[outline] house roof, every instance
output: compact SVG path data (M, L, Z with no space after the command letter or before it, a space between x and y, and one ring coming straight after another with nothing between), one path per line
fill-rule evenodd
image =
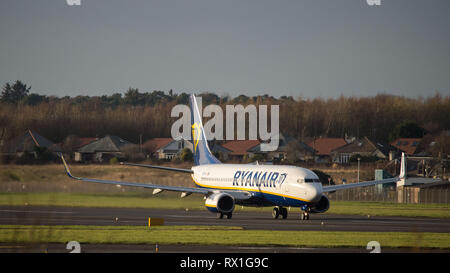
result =
M393 146L388 143L381 142L378 142L374 143L377 149L387 157L389 157L389 153L392 151L396 151L397 153L398 149L394 146Z
M432 135L430 134L426 134L421 140L417 147L414 153L414 154L423 156L428 154L430 148L434 145L435 145L436 138Z
M392 142L391 141L391 145L405 152L406 154L411 155L415 153L418 146L422 139L423 138L399 138Z
M314 140L308 144L311 147L317 151L316 154L319 155L330 155L332 150L336 149L345 145L347 145L347 142L342 138L320 138Z
M83 147L84 146L92 142L97 140L99 138L93 137L85 137L83 138L79 138L79 142L77 144L77 148Z
M367 137L363 137L345 145L332 150L332 153L337 153L360 154L366 154L371 153L369 154L375 155L379 157L384 157L388 158L390 151L396 151L397 148L387 143L378 142L369 140Z
M60 151L59 147L57 146L51 141L35 132L34 130L28 130L25 134L21 136L16 138L8 145L7 150L10 153L29 151L29 152L33 150L35 146L41 147L45 147L52 151Z
M145 142L143 145L145 147L150 151L153 153L162 148L166 146L175 140L172 138L154 138Z
M227 149L231 151L230 155L243 155L247 154L250 149L259 144L260 144L260 140L234 140L232 141L228 141L222 145L225 149Z
M208 145L211 151L211 152L216 153L216 152L227 153L231 153L232 151L226 148L219 144L214 140L210 141L208 141Z
M450 182L448 181L437 180L436 182L426 183L419 185L419 188L432 188L436 187L443 188L450 188ZM433 180L435 180L434 178Z
M341 153L371 153L377 150L378 148L377 146L366 137L363 137L363 138L355 140L354 142L346 144L346 145L333 149L332 152Z
M117 136L114 136L108 135L104 137L90 143L80 148L78 151L82 153L108 152L120 152L125 145L132 144L134 144Z
M303 142L299 142L294 138L280 133L279 136L277 152L286 152L290 149L293 149L288 145L292 142L296 142L299 144L298 148L305 151L310 153L314 153L314 149L308 145ZM268 151L262 151L261 148L261 144L263 143L259 143L259 144L249 149L248 152L259 153L264 153Z
M76 138L76 143L74 143L72 148L76 150L94 141L98 140L98 138L92 137L85 137L81 138ZM59 143L59 145L63 146L66 144L64 143Z

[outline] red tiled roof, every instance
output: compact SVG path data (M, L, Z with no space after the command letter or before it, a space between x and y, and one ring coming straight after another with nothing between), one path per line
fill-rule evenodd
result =
M389 144L403 151L407 154L410 155L414 154L418 146L422 139L420 138L399 138Z
M82 147L98 139L99 138L91 137L86 137L84 138L80 138L79 137L78 142L75 148L77 148L77 149Z
M332 150L345 145L348 143L342 138L319 138L307 144L311 147L317 151L316 155L330 155L330 154Z
M168 144L174 140L171 138L154 138L147 141L143 144L143 146L148 148L151 149L152 152L155 152Z
M260 142L259 140L235 140L231 141L228 141L221 146L231 151L230 155L243 155L247 154L247 150L261 143Z

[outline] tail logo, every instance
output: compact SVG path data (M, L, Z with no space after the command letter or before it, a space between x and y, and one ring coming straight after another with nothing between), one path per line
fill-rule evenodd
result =
M194 153L196 152L198 144L200 137L200 127L198 123L194 123L193 125L192 123L192 133L194 148Z

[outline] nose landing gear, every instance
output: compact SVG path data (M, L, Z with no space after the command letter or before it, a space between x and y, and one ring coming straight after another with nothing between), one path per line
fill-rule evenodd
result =
M307 212L302 212L301 216L301 220L309 220L309 213Z
M301 213L301 220L309 220L310 210L310 208L309 207L305 205L306 206L301 207L302 212Z

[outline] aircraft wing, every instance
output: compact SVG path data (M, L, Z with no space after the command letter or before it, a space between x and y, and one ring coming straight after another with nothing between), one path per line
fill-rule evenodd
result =
M73 179L85 182L97 183L127 186L147 188L157 190L158 193L165 190L170 191L181 192L185 194L185 196L190 194L195 193L206 195L219 192L225 192L231 195L236 199L243 200L247 199L251 197L251 193L246 191L234 190L221 190L210 188L199 188L183 187L162 185L131 182L122 181L106 180L88 178L78 177L72 175L68 166L63 156L60 155L61 158L68 176Z
M380 180L367 181L356 183L345 184L328 186L323 186L323 192L331 192L339 190L353 188L369 186L380 184L397 182L400 179L397 177L393 177L395 178L391 178Z
M134 166L141 167L160 169L163 170L181 172L188 173L192 173L194 172L190 169L175 168L159 166L154 165L140 164L124 162L119 163L122 165Z

